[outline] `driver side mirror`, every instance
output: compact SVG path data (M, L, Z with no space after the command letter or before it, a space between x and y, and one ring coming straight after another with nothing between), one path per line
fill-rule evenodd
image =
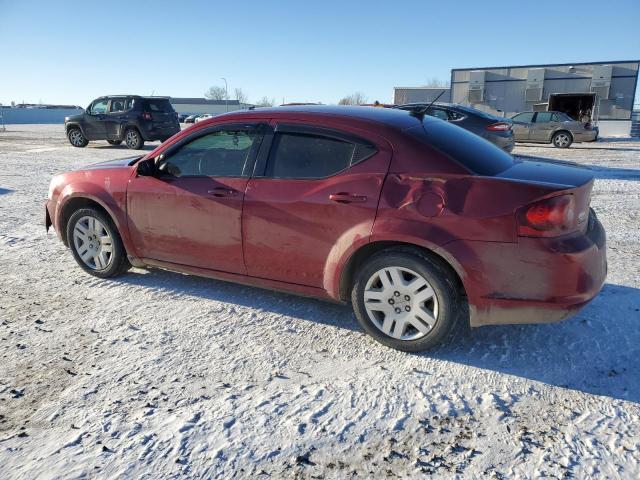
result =
M157 176L158 172L158 168L157 168L155 163L155 159L150 159L139 162L137 166L137 174L140 176L151 176L149 177Z

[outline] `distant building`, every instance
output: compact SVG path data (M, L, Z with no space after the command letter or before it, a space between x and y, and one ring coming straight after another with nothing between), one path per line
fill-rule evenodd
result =
M213 100L202 98L183 98L171 97L170 102L177 113L182 114L212 114L214 115L236 110L245 110L252 106L251 104L241 103L237 100Z
M438 97L438 102L450 102L451 94L449 87L442 87L438 88L434 87L394 87L394 94L393 103L397 105L409 103L424 102L431 102Z
M467 105L502 116L509 116L522 111L560 110L575 118L589 115L598 126L602 136L625 136L631 134L633 104L636 91L640 61L627 61L513 66L457 69L451 70L451 84L450 101ZM434 94L421 87L405 88L394 91L394 100L398 103L408 103L416 101L428 101ZM398 102L397 95L404 96L405 102Z

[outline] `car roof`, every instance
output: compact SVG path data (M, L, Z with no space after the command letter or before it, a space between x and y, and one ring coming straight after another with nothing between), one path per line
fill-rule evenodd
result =
M215 122L222 118L232 119L246 117L259 117L270 118L300 116L341 118L342 119L377 123L402 130L413 127L420 124L420 119L405 110L367 106L342 106L320 105L294 105L288 106L270 107L230 112L214 117Z

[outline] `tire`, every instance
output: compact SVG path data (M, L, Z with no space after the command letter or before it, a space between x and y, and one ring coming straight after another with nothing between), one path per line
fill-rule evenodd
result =
M122 140L107 140L107 142L111 145L120 145L122 142Z
M66 230L68 244L76 261L81 268L91 275L101 278L113 277L124 273L131 268L120 235L112 221L106 214L94 208L83 208L74 212L68 221ZM109 251L105 248L110 245Z
M140 150L144 145L144 141L141 135L137 129L133 128L126 129L124 140L126 145L129 149Z
M416 352L426 350L452 339L463 324L464 305L454 275L446 268L416 249L397 248L382 251L371 257L358 271L352 291L352 305L360 326L377 341L389 347L406 352ZM381 283L381 274L395 271L402 275L399 288L394 280L399 278L393 274L387 277L387 281L394 285L390 290ZM418 280L425 283L416 288L406 288L406 284ZM369 292L367 302L365 302L365 292ZM417 312L422 320L415 315Z
M79 148L86 147L89 142L78 127L73 127L68 130L67 135L68 139L72 146Z
M568 148L573 142L573 138L570 132L566 131L557 131L553 136L551 142L556 148Z

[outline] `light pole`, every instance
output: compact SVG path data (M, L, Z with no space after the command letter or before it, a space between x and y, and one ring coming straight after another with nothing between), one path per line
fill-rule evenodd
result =
M227 82L226 78L222 77L221 78L225 83L225 107L227 113L228 111L228 89Z

